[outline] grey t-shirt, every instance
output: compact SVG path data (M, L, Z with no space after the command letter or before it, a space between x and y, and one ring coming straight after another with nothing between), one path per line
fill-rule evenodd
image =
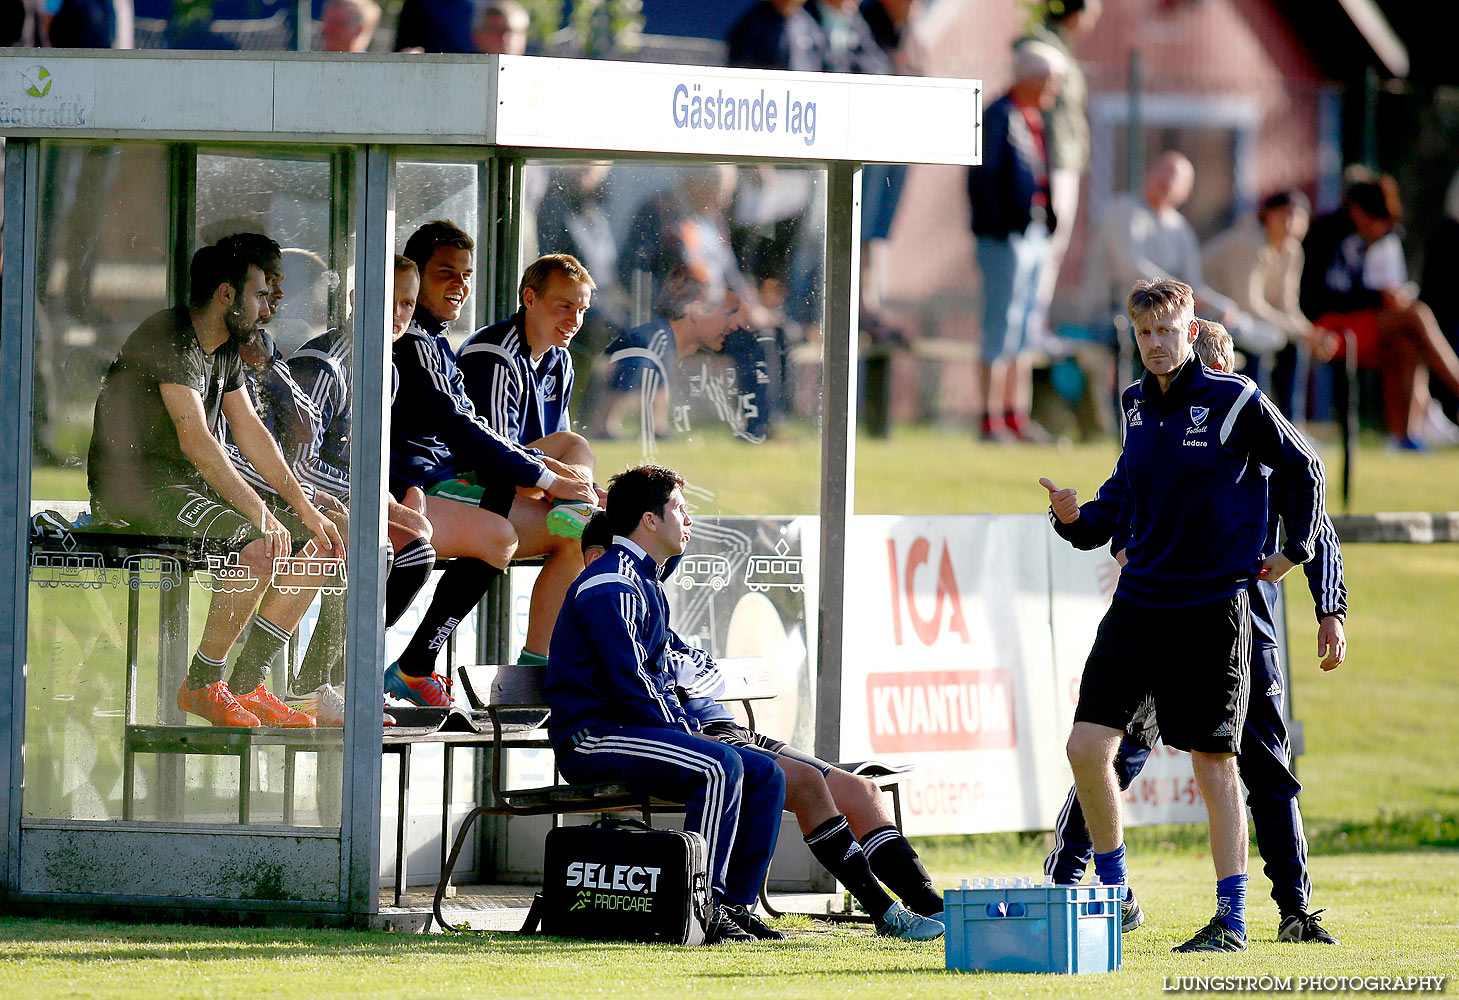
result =
M221 440L221 406L224 395L243 386L243 366L236 346L230 339L210 355L200 345L187 308L178 307L153 314L130 336L103 377L95 411L93 434L88 459L88 485L94 504L114 514L146 507L149 498L161 486L204 484L201 476L182 450L173 422L159 388L166 383L189 387L200 395L210 431Z

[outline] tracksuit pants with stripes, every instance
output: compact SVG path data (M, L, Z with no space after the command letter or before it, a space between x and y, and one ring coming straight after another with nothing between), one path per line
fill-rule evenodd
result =
M1272 885L1271 895L1283 913L1306 909L1312 891L1307 864L1308 849L1297 799L1302 787L1291 768L1291 746L1283 715L1283 677L1277 648L1260 644L1252 649L1250 700L1238 756L1238 769L1246 787L1254 831L1266 874ZM1092 858L1092 845L1076 792L1072 789L1055 827L1055 849L1046 859L1045 870L1059 885L1079 882ZM1128 789L1147 761L1150 750L1127 738L1122 740L1113 765L1121 791Z
M667 727L631 726L592 728L574 737L574 744L560 748L556 757L560 773L574 784L621 782L642 793L685 804L685 830L700 833L706 841L710 880L718 896L731 904L753 904L766 875L778 836L785 793L784 775L770 755L756 748L731 746Z

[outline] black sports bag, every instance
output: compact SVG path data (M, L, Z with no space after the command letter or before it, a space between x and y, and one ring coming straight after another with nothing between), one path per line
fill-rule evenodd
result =
M540 910L543 933L555 936L599 940L620 940L698 945L703 943L711 905L705 840L699 833L653 829L639 821L604 818L590 825L555 828L546 834L544 890L534 910Z

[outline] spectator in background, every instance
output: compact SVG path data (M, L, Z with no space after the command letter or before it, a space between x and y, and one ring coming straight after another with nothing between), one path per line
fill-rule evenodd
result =
M1047 260L1040 275L1036 310L1031 326L1035 338L1048 332L1048 315L1063 258L1067 250L1079 207L1081 180L1089 164L1088 83L1072 51L1078 40L1090 32L1100 17L1103 0L1047 0L1043 20L1033 25L1026 36L1015 43L1015 48L1034 43L1046 44L1060 52L1066 61L1063 79L1051 109L1044 114L1045 134L1050 167L1050 200L1054 213L1063 223L1050 235Z
M809 72L820 72L825 66L827 38L812 16L804 9L806 0L757 0L732 27L727 38L727 64L734 67Z
M1055 48L1031 42L1016 49L1012 88L985 111L982 165L969 168L968 185L977 256L983 280L984 305L980 377L983 408L981 435L986 440L1044 440L1048 435L1029 416L1031 398L1030 321L1035 313L1040 272L1048 256L1048 234L1058 226L1049 198L1049 176L1042 112L1051 107L1062 77L1065 59Z
M1354 334L1358 367L1381 371L1385 425L1391 446L1406 450L1425 450L1425 420L1430 417L1428 379L1431 370L1451 392L1459 394L1459 358L1444 337L1430 308L1416 297L1414 286L1408 282L1402 247L1397 234L1401 205L1396 183L1389 175L1371 175L1363 171L1349 184L1342 208L1314 222L1304 244L1306 259L1301 281L1300 306L1318 328ZM1438 425L1435 436L1449 437L1449 428Z
M893 63L893 71L900 75L922 75L925 54L917 43L911 27L921 15L925 7L923 0L863 0L859 9L873 39Z
M404 0L398 17L394 48L398 52L408 51L434 53L473 53L477 51L473 38L475 7L473 0Z
M42 21L40 0L7 0L0 8L0 47L39 47L44 37Z
M322 12L318 32L321 50L329 52L364 52L368 50L375 31L381 21L381 10L375 0L329 0Z
M521 55L525 53L530 25L530 17L526 9L514 0L490 0L478 9L474 23L473 36L477 51L484 54Z
M1131 345L1119 343L1114 322L1128 290L1136 281L1170 277L1193 287L1197 312L1219 320L1229 329L1245 321L1234 302L1205 285L1198 241L1194 230L1178 209L1191 196L1195 168L1180 152L1166 151L1156 158L1146 170L1143 194L1122 193L1110 199L1095 226L1088 245L1080 310L1095 337L1104 339L1110 349L1130 351ZM1115 432L1113 355L1108 352L1085 352L1079 358L1092 386L1098 424L1105 435Z
M1441 332L1451 347L1459 351L1459 173L1455 173L1448 187L1443 214L1431 230L1426 244L1421 286L1421 298L1432 310ZM1436 387L1447 419L1459 419L1459 398L1441 385Z
M1309 227L1310 203L1300 189L1275 193L1262 202L1255 219L1245 221L1209 240L1202 252L1204 272L1211 287L1226 295L1250 317L1248 323L1232 332L1237 348L1246 353L1248 361L1243 373L1261 382L1270 382L1272 359L1290 342L1305 341L1318 360L1330 360L1336 349L1336 338L1315 329L1299 307L1299 289L1304 257L1301 242ZM1292 412L1290 386L1282 408L1288 415Z
M858 0L806 0L805 11L819 24L826 39L822 68L824 72L888 75L894 72L891 61L874 37L869 26L860 13Z

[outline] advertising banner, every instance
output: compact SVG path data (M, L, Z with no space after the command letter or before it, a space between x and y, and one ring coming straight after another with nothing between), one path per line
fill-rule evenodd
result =
M1056 537L1041 516L974 515L947 517L855 517L848 546L846 653L843 676L842 757L916 764L915 774L902 790L907 833L929 835L1052 828L1073 781L1064 750L1073 717L1084 660L1118 579L1118 566L1104 551L1078 552ZM1125 799L1129 824L1205 821L1204 806L1194 783L1187 755L1159 748Z

